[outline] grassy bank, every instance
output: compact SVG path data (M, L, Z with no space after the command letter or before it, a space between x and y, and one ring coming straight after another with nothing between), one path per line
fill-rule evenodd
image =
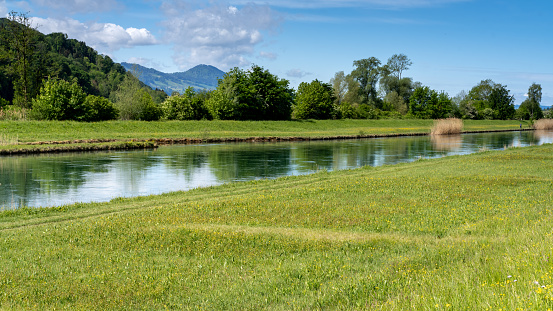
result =
M132 199L118 199L103 204L79 204L49 209L7 211L0 214L0 308L31 309L115 310L120 309L274 309L278 310L309 309L462 310L546 310L553 307L553 235L551 229L553 216L553 144L420 161L412 163L256 181Z
M429 133L433 124L433 120L319 120L315 121L179 121L157 122L117 121L90 123L47 121L0 121L0 129L5 141L11 141L15 138L21 143L44 141L98 140L127 140L132 139L145 140L169 138L173 139L186 138L197 138L201 139L222 138L273 137L326 137L383 134L412 133ZM516 121L470 121L465 121L464 130L469 131L501 130L518 129L520 122Z

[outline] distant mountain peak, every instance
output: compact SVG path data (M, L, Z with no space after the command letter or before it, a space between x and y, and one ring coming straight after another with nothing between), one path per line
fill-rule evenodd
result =
M134 64L123 62L121 64L127 71L137 70L141 81L154 89L159 89L163 90L170 95L175 91L182 93L189 87L193 87L195 89L206 89L210 90L216 88L218 84L218 79L223 78L225 73L214 66L202 64L196 66L184 72L164 73L155 69L142 66L138 64Z

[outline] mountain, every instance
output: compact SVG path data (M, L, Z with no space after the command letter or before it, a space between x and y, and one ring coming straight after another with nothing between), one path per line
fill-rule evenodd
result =
M182 93L189 87L196 89L215 89L218 84L218 78L223 78L225 73L214 66L204 65L198 65L184 72L168 73L164 73L154 69L145 67L137 64L122 62L121 65L126 69L136 75L137 75L140 81L154 89L164 90L169 95L175 91Z

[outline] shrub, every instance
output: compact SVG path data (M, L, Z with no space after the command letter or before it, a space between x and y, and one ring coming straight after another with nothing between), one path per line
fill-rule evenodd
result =
M106 98L92 95L90 95L85 98L85 105L87 106L88 112L87 116L85 121L104 121L117 119L119 116L119 112L115 105Z
M164 117L169 120L194 120L211 119L211 116L205 104L205 99L202 93L196 93L190 86L183 95L178 95L178 94L168 97L162 105Z
M440 135L461 134L463 127L463 122L461 119L453 118L449 118L445 119L434 120L434 125L431 130L431 135Z
M82 121L86 120L88 112L88 108L85 103L86 96L80 86L75 82L71 83L63 80L49 78L44 83L36 99L33 99L31 117L40 120L73 120Z

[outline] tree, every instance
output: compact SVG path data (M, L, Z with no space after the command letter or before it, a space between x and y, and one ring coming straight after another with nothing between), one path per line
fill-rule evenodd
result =
M524 119L536 120L542 118L543 118L543 112L540 105L542 96L542 89L540 84L533 83L528 90L528 97L522 103L519 108L517 112L517 117Z
M149 121L158 120L162 115L162 110L153 100L146 87L143 87L138 79L129 73L120 85L118 89L114 92L115 104L120 113L120 118L123 120L140 120Z
M36 53L35 44L35 37L36 31L30 19L27 14L10 11L8 18L9 22L3 23L2 32L2 37L8 44L10 48L7 53L15 60L12 69L13 73L17 76L17 83L14 83L14 103L24 108L30 108L33 95L33 83L32 73L30 69Z
M293 90L289 88L289 81L284 79L280 79L261 67L254 65L249 71L245 71L238 68L231 69L220 81L218 86L207 103L208 108L213 117L217 119L248 120L285 120L290 119L293 99Z
M348 83L345 76L344 71L338 71L332 79L331 77L330 83L332 86L334 94L336 101L335 103L338 107L343 102L348 90Z
M360 87L360 91L362 95L363 102L374 106L379 109L379 100L377 96L377 90L376 85L378 82L381 71L380 65L381 61L374 57L371 57L366 59L357 60L353 62L354 69L351 74L354 79L359 83Z
M514 96L509 95L509 90L507 90L505 86L498 84L492 89L492 91L489 96L489 106L494 112L494 118L504 120L512 119L515 113L514 102Z
M412 115L418 118L429 119L436 119L448 117L450 112L452 111L452 102L447 93L443 92L439 93L425 86L426 87L420 87L416 89L410 99L409 108Z
M409 68L412 64L411 60L405 55L403 54L394 54L393 56L388 59L387 66L388 70L399 80L403 79L401 77L402 73L404 70L408 70Z
M183 95L179 95L178 93L174 94L166 99L162 105L164 113L164 117L169 120L194 120L211 119L211 116L205 104L205 96L201 93L196 93L192 87L188 87Z
M332 119L335 113L334 104L335 97L334 96L332 87L328 84L317 80L315 80L310 83L303 82L299 85L296 97L296 103L294 107L294 116L299 119Z

